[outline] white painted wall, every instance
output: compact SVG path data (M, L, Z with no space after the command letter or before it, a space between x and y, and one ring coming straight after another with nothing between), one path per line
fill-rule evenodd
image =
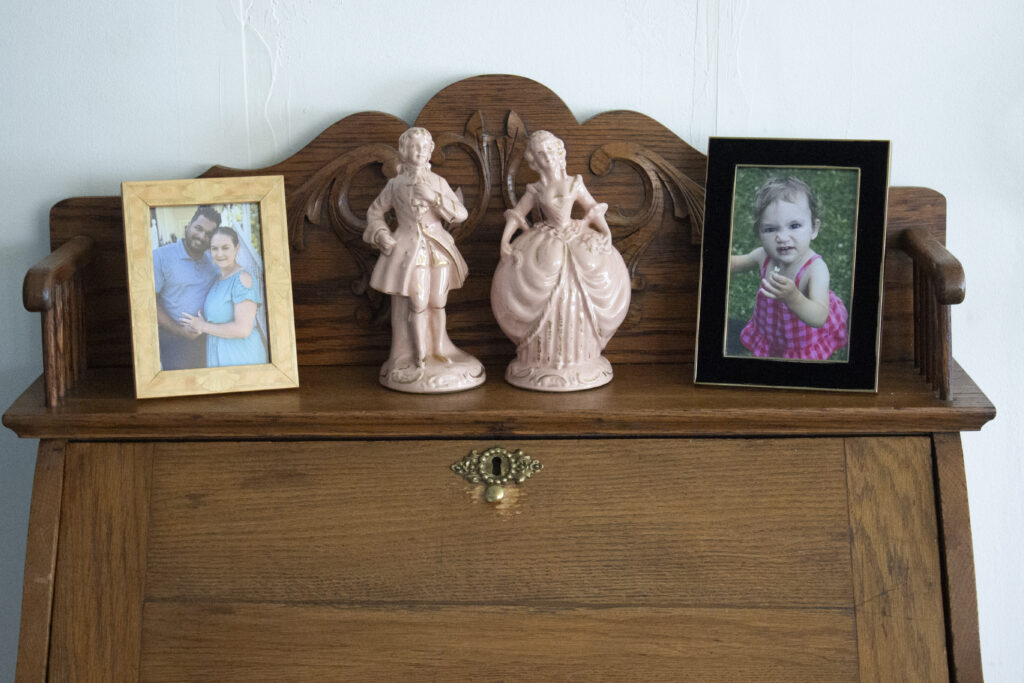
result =
M1013 352L1024 333L1018 289L1011 283L1024 256L1022 161L1024 154L1024 56L1020 48L1024 11L1018 0L991 0L973 4L935 0L837 2L712 0L594 0L560 3L538 0L503 3L439 0L430 3L340 0L111 0L91 3L41 0L7 4L0 27L0 204L6 213L0 243L0 408L6 408L41 371L38 319L20 306L21 277L29 266L47 253L47 211L63 196L118 194L120 181L191 177L214 163L253 168L277 162L303 146L326 126L347 114L375 108L411 120L430 96L449 82L480 73L516 73L540 81L559 94L581 120L608 109L629 108L651 115L703 151L709 135L892 139L892 184L931 186L948 196L950 249L964 262L969 296L954 312L954 355L998 406L1000 417L964 440L974 534L984 663L988 681L1024 681L1024 658L1017 633L1024 604L1021 578L1024 479L1019 450L1023 371ZM13 679L28 507L35 447L0 429L0 682Z

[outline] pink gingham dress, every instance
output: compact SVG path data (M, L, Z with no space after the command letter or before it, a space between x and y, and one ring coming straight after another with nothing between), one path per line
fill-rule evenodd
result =
M803 322L783 302L771 299L759 291L751 319L741 332L741 341L754 356L791 359L827 360L835 351L848 343L847 323L848 319L847 310L839 297L830 289L829 294L829 312L825 324L818 329ZM798 289L802 275L810 264L822 256L816 255L804 264L796 275L795 282ZM761 269L762 279L766 276L768 261L766 257Z

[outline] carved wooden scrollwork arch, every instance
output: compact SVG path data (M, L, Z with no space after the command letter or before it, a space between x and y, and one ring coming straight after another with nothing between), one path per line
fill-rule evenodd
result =
M398 153L396 148L380 142L360 146L337 157L309 178L289 199L289 236L294 249L303 250L305 224L330 227L357 264L360 276L350 284L352 293L367 298L369 319L380 324L387 319L389 298L369 288L369 280L377 255L361 238L367 220L350 207L350 192L354 178L367 167L378 165L387 179L397 174ZM643 189L643 202L640 209L626 212L612 205L606 217L631 275L633 289L638 292L644 288L644 279L639 270L640 259L660 228L667 195L671 201L675 218L680 221L690 218L691 242L698 245L703 224L704 189L651 149L631 142L611 141L594 150L589 160L590 171L597 176L608 175L616 162L623 162L639 176ZM509 109L501 133L488 133L482 111L477 111L469 119L462 133L441 133L435 136L435 150L431 161L441 172L453 151L463 155L472 162L476 181L476 204L469 207L469 219L451 228L456 243L464 241L476 230L486 215L492 188L491 144L496 152L502 199L506 208L514 207L518 200L516 188L517 176L523 161L529 130L518 113Z
M692 244L699 245L704 222L704 189L655 152L641 145L619 141L603 144L592 153L589 164L591 172L597 176L607 176L616 161L624 162L639 175L644 191L644 200L640 209L626 213L613 205L605 217L612 230L616 246L622 254L631 275L632 287L635 291L644 289L644 278L637 272L640 258L658 231L665 206L665 193L671 198L675 218L680 221L690 218ZM529 132L517 112L509 111L505 135L497 140L501 164L503 198L507 208L513 208L518 200L516 193L516 176L521 165Z

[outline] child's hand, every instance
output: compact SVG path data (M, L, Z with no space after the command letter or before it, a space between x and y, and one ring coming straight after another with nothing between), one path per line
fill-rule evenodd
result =
M760 292L766 296L774 300L778 300L788 304L797 295L798 291L794 281L775 272L766 273L766 277L762 278Z

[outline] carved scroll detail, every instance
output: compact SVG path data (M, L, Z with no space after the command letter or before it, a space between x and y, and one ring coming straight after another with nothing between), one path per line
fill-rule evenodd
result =
M365 217L357 216L351 209L348 202L350 186L353 179L363 168L380 163L385 176L389 178L395 176L398 160L397 150L387 145L377 143L358 147L338 157L315 174L290 196L289 238L293 247L300 250L304 249L304 227L306 222L319 226L325 218L325 206L329 226L346 245L354 239L360 239L366 224Z
M529 134L525 125L515 111L510 111L506 120L506 129L504 137L496 138L502 181L502 193L506 208L513 208L518 203L518 199L515 188L516 176L525 152L527 139Z
M606 219L616 236L616 245L627 265L634 293L644 291L646 280L638 271L639 260L654 238L660 226L664 208L666 188L672 199L674 217L681 221L689 216L691 224L691 243L699 246L704 216L704 190L655 152L641 145L621 141L604 144L591 155L590 168L595 175L602 176L610 172L616 160L624 162L638 173L644 189L644 204L637 210L627 214L617 207L610 207ZM642 298L634 295L631 301L627 322L633 322L642 315Z
M626 213L614 207L606 214L606 218L615 235L615 242L629 269L634 290L643 290L643 278L637 272L638 261L658 230L664 209L666 189L671 198L675 217L681 221L689 217L691 225L691 243L699 246L704 222L704 189L658 154L643 146L626 142L612 142L599 147L590 158L590 171L599 177L608 174L616 160L624 162L636 171L643 185L644 202L640 209ZM522 162L529 133L516 111L509 111L506 136L496 139L501 167L503 198L507 208L513 208L518 200L515 189L516 177Z
M488 137L485 131L485 124L482 112L478 111L468 120L462 135L443 133L435 137L435 150L432 161L435 166L443 166L447 159L446 150L455 147L465 152L475 166L477 181L477 205L470 208L467 220L452 227L451 231L456 243L468 237L478 226L486 212L491 190L491 183L488 158Z
M304 250L304 233L306 222L320 227L325 221L346 248L358 266L360 277L351 283L351 291L358 296L367 296L370 309L361 311L359 318L369 318L373 324L383 324L388 318L389 298L369 288L369 279L375 260L375 253L362 241L362 233L366 226L366 218L353 213L349 204L349 193L353 179L363 168L380 163L384 175L389 178L397 173L398 154L396 149L386 144L375 143L361 146L339 156L321 169L289 197L289 238L292 249Z
M666 189L671 198L674 216L681 221L689 217L691 226L691 244L699 245L703 229L704 217L704 189L655 152L641 145L624 142L613 142L598 148L591 157L590 168L595 175L602 176L610 172L615 160L621 160L635 170L641 178L645 192L645 203L640 209L627 215L618 210L609 212L606 216L610 226L630 228L628 234L620 238L618 246L629 266L631 273L635 273L635 264L653 237L663 214Z

